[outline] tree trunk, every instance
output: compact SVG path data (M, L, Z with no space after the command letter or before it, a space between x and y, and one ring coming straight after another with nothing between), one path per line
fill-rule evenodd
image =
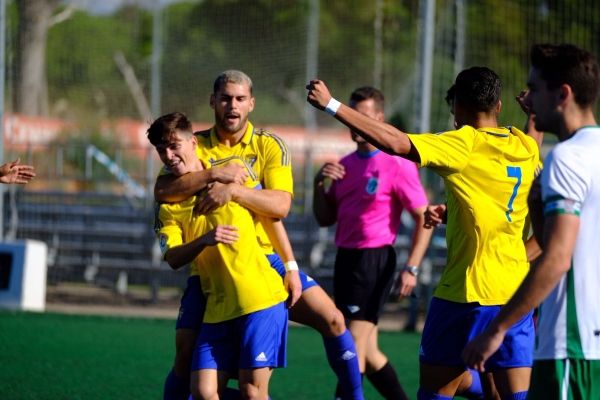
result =
M14 97L14 112L29 115L48 116L47 84L46 79L46 53L47 37L50 20L55 9L60 4L60 0L20 0L16 2L18 11L18 27L17 38L18 48L16 56L15 75L15 80L13 93Z

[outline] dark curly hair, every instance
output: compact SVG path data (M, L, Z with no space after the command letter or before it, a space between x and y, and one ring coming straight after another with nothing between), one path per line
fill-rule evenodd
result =
M461 71L456 78L454 89L454 94L457 102L458 102L469 111L474 113L481 112L489 114L493 112L500 100L501 82L497 74L489 68L475 66L468 69Z

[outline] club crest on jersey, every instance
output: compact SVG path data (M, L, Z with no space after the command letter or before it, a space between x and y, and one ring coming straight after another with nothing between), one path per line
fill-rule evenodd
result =
M253 167L253 166L257 159L257 156L255 155L249 155L245 157L246 162L249 166Z
M368 179L368 181L365 188L366 192L370 195L372 195L376 193L380 182L378 178L372 177Z
M159 243L161 250L163 253L167 250L167 246L168 236L162 233L159 236Z

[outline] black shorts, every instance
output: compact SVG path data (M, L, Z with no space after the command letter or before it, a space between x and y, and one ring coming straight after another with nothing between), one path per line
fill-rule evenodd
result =
M393 283L392 279L396 268L396 254L394 249L390 246L379 248L361 249L338 248L334 269L334 297L337 308L341 310L346 320L365 320L377 324L381 310L390 292Z

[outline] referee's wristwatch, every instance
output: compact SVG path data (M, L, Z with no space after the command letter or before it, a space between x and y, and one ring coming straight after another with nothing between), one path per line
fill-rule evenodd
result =
M403 270L405 270L412 274L414 276L418 276L420 270L418 266L413 266L405 265L403 268Z

